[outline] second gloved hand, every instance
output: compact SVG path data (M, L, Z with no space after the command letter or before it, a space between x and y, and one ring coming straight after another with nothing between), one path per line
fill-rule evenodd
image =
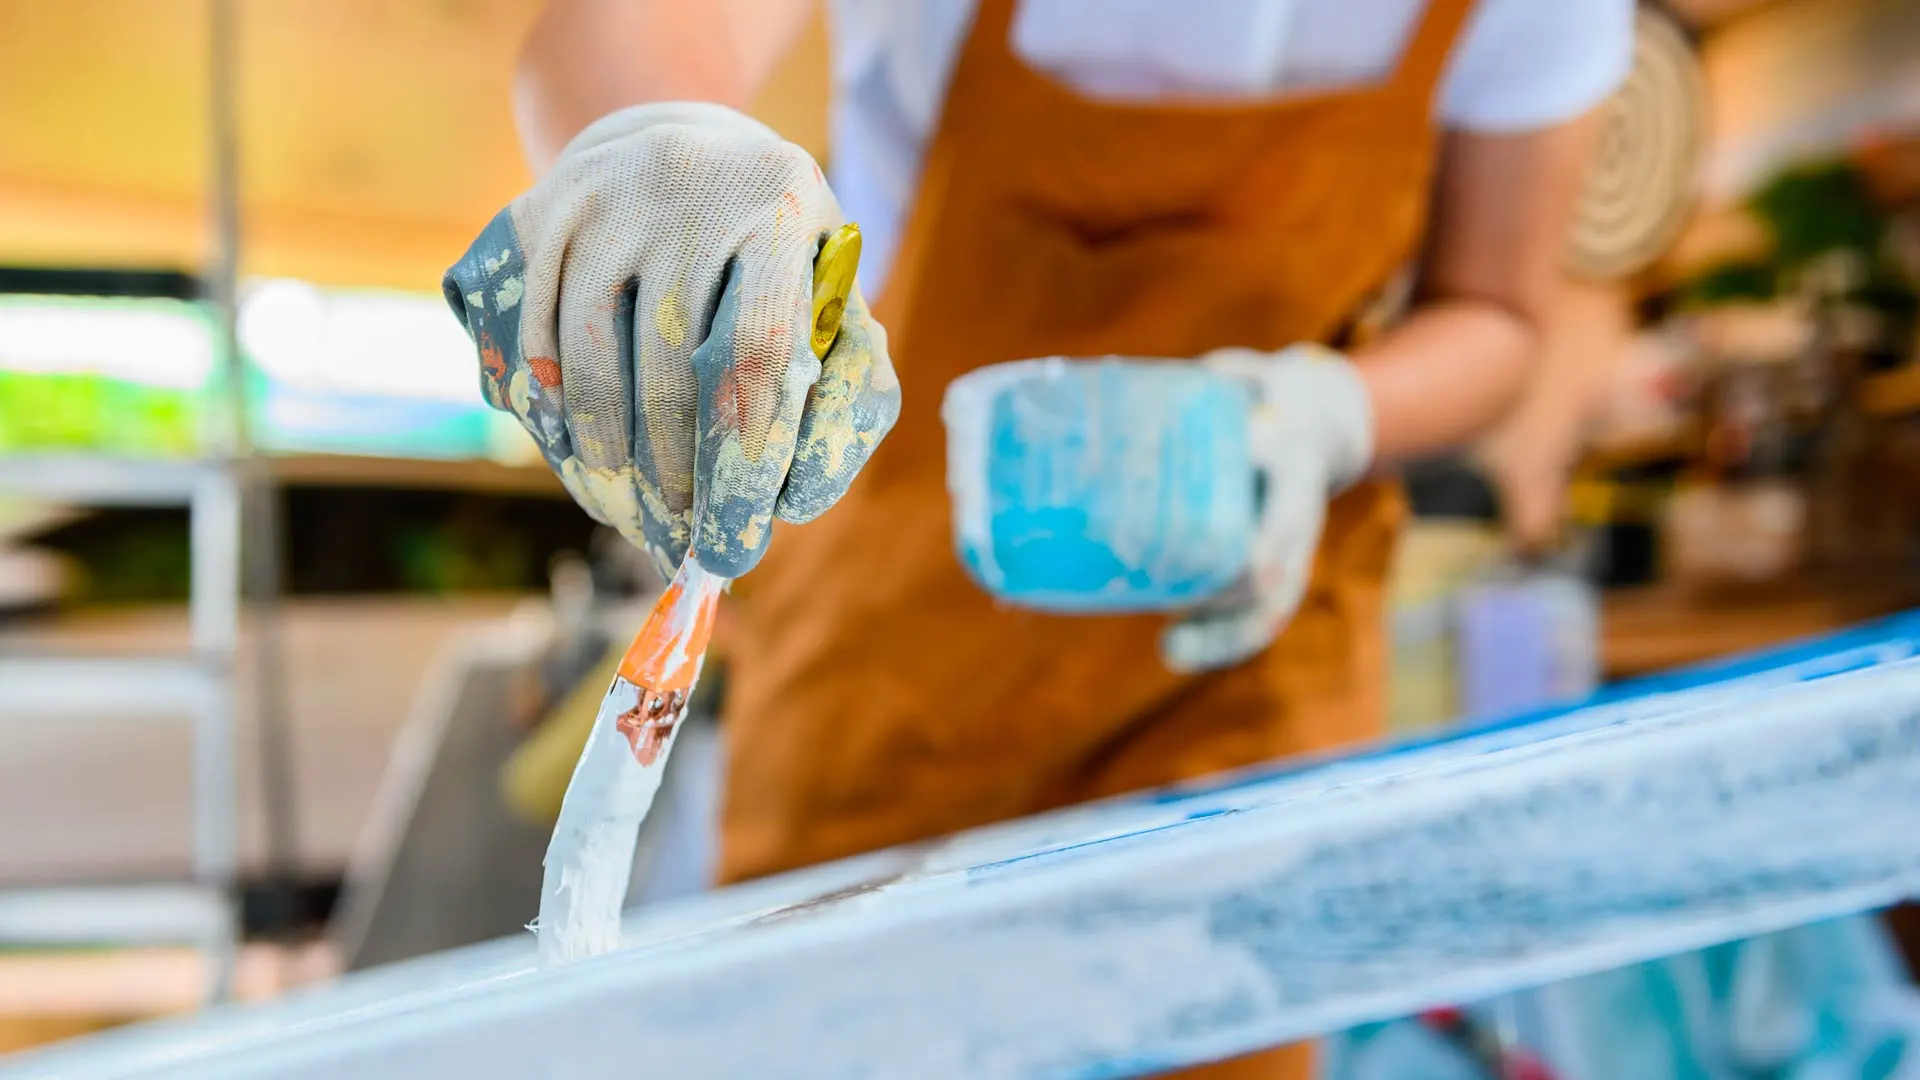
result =
M758 563L775 518L803 523L836 502L898 416L899 390L884 336L856 290L849 299L837 341L822 362L810 350L812 268L823 238L845 220L818 167L807 153L736 110L699 102L630 107L596 122L571 141L547 176L497 216L446 276L443 291L478 346L486 399L518 416L577 503L647 552L666 575L690 552L712 573L735 578Z
M1299 605L1310 578L1329 500L1366 474L1373 455L1373 416L1368 392L1355 367L1337 352L1315 345L1297 345L1273 354L1235 348L1211 352L1201 361L1223 375L1242 380L1252 390L1254 404L1249 418L1249 447L1262 479L1262 496L1247 579L1241 587L1199 609L1164 632L1161 654L1171 669L1197 671L1231 666L1258 653L1274 640Z

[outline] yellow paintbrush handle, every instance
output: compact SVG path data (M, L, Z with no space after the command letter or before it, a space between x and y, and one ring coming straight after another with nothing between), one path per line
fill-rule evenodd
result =
M862 245L861 235L857 224L847 223L832 233L823 244L815 263L812 301L811 348L817 359L824 359L840 329L846 302L853 287Z

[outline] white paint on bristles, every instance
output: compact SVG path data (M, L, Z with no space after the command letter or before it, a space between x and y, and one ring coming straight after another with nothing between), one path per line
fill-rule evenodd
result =
M639 705L642 690L617 673L602 702L566 792L545 858L539 917L535 923L541 963L551 964L583 959L610 951L619 946L621 907L627 894L639 831L659 790L681 724L674 724L651 765L641 764L617 726L620 716ZM665 671L687 661L692 620L710 595L722 590L726 580L708 572L689 556L676 576L683 600L669 611L674 636ZM704 657L695 660L697 679Z

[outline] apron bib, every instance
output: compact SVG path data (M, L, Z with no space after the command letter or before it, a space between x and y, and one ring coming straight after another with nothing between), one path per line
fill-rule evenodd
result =
M736 583L723 731L728 755L720 876L728 882L890 846L1094 798L1369 738L1382 731L1386 674L1383 580L1404 506L1396 486L1368 480L1334 501L1302 609L1270 649L1233 669L1190 677L1168 672L1156 650L1165 616L1063 617L997 607L967 579L953 548L939 404L950 380L984 364L1045 355L1192 357L1229 344L1264 349L1329 338L1414 255L1425 222L1436 140L1433 93L1471 0L1433 0L1412 31L1397 69L1382 83L1273 101L1128 105L1091 101L1024 64L1009 47L1013 0L984 0L960 55L888 286L874 308L888 331L904 392L902 418L839 506L806 527L780 527L760 567ZM1295 1048L1210 1067L1204 1076L1289 1076L1306 1066Z

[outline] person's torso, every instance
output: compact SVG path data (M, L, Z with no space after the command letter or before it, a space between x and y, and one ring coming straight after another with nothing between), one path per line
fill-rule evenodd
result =
M1382 683L1380 589L1401 508L1396 488L1380 481L1356 485L1327 508L1321 553L1304 603L1274 647L1240 666L1200 675L1171 670L1157 655L1165 618L1150 613L1075 618L999 605L967 577L954 551L940 403L952 379L991 363L1046 355L1193 358L1225 345L1267 350L1337 335L1345 319L1414 252L1425 217L1436 140L1431 96L1474 0L1432 0L1387 73L1362 85L1268 101L1120 103L1091 96L1014 52L1014 0L982 0L945 92L888 283L874 301L898 367L904 401L899 422L833 511L802 527L779 529L762 565L737 583L728 723L734 784L727 806L730 878L891 844L1092 797L1353 740L1375 729Z
M1020 0L1009 45L1030 66L1093 98L1118 101L1277 99L1377 82L1394 70L1426 0L1188 0ZM877 294L892 263L903 221L919 182L922 160L940 116L959 48L971 25L979 0L834 0L831 174L844 210L867 234L862 278L870 295ZM1619 62L1628 0L1563 0L1543 17L1537 0L1485 0L1467 23L1434 101L1439 120L1471 126L1525 127L1583 103ZM1527 58L1562 53L1584 33L1591 43L1580 62L1549 64Z

